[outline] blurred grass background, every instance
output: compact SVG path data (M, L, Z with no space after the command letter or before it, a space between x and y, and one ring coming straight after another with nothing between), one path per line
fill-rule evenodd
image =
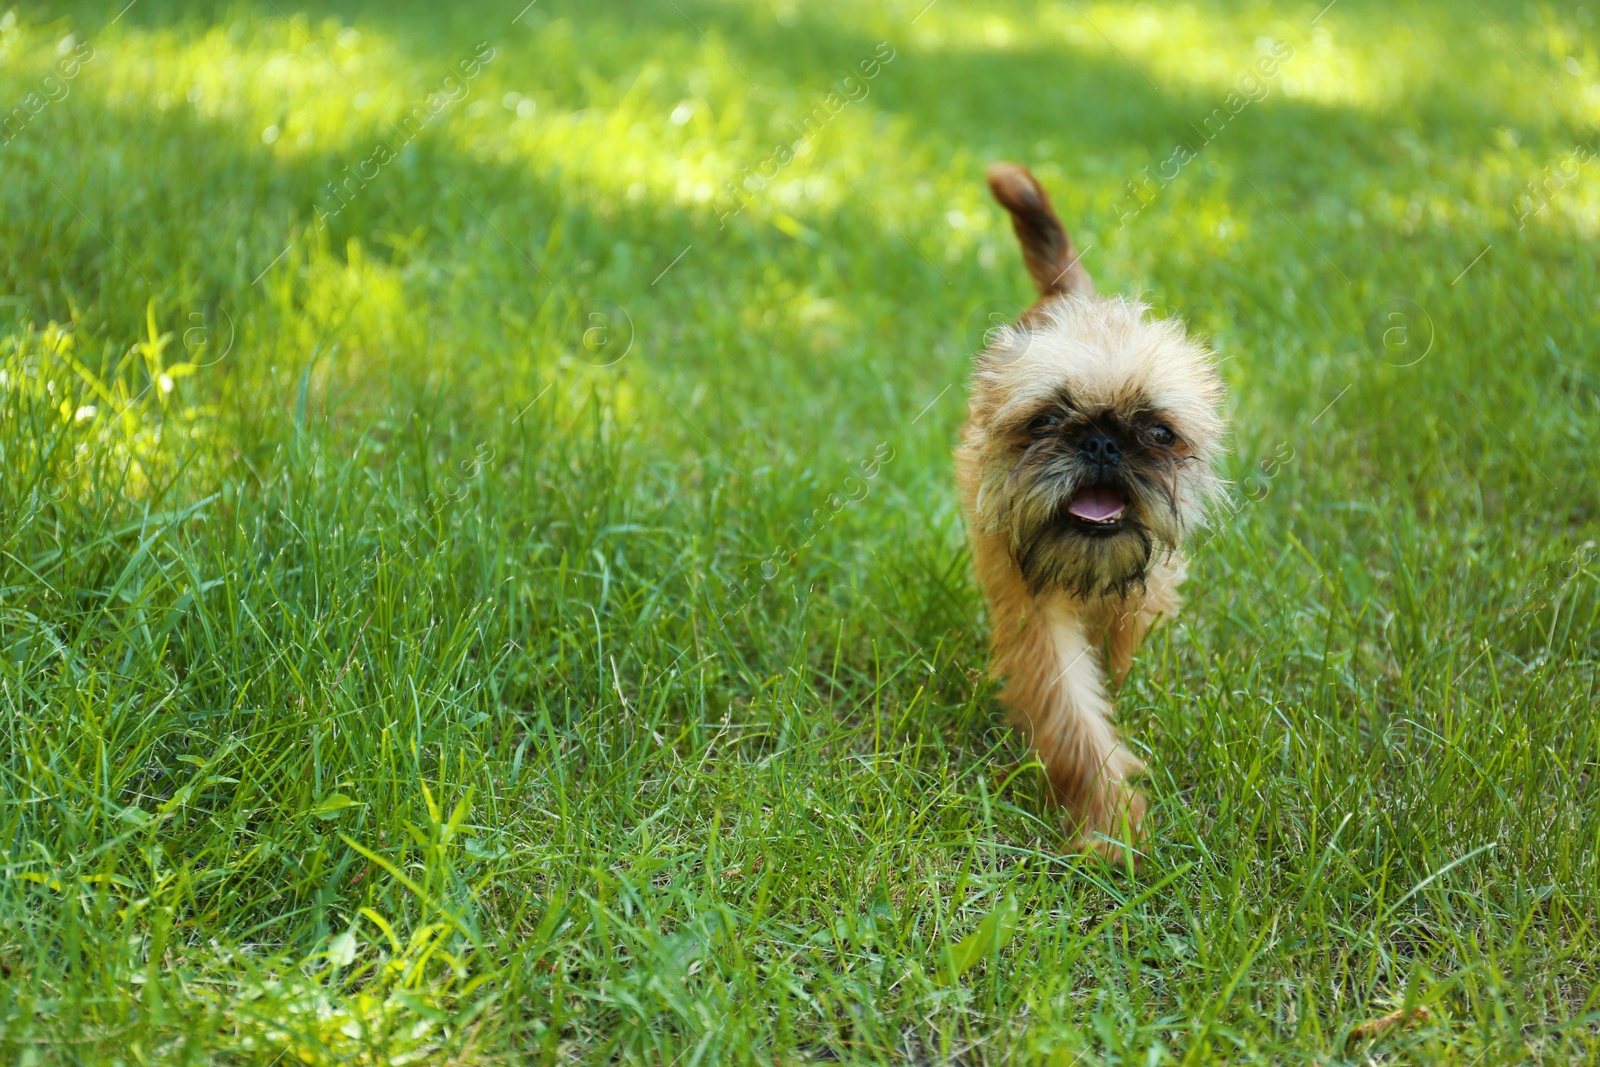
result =
M15 1062L1274 1062L1577 1063L1600 1053L1596 527L1598 14L1583 6L1512 3L817 3L711 0L484 5L136 3L26 4L0 12L0 955L0 1045ZM984 629L950 479L966 367L987 326L1032 298L1008 227L985 196L983 164L1025 161L1046 181L1102 289L1137 291L1214 342L1230 385L1237 515L1197 546L1185 617L1151 640L1119 702L1131 739L1153 768L1151 858L1132 876L1072 858L981 678ZM1357 1023L1419 1004L1430 1013L1371 1042L1350 1039ZM1153 180L1181 141L1200 149L1170 182ZM1273 76L1240 80L1288 49Z

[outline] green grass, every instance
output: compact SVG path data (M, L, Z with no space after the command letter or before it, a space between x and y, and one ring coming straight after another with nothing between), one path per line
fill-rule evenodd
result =
M1520 198L1600 137L1600 12L1511 2L1045 3L542 0L504 5L208 3L114 2L0 11L0 124L0 214L0 1049L14 1063L435 1062L1577 1063L1600 1057L1600 719L1596 717L1600 184L1591 159L1539 206ZM1197 545L1185 616L1148 643L1118 701L1130 738L1152 767L1150 858L1133 873L1072 857L981 675L985 633L950 475L964 374L988 320L1031 299L1017 251L980 178L990 159L1029 162L1052 190L1102 288L1137 290L1214 341L1230 384L1236 515ZM1167 186L1127 190L1211 115L1277 40L1295 54ZM882 41L893 54L791 161L735 199L727 183L761 169ZM1373 1042L1347 1041L1355 1024L1413 1004L1430 1014ZM462 96L405 136L394 124L442 89ZM348 167L374 176L319 226Z

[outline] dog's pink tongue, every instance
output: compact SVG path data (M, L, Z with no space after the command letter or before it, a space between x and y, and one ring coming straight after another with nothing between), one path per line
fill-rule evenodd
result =
M1110 522L1120 517L1125 509L1125 501L1121 495L1114 490L1100 487L1091 487L1079 491L1069 503L1068 510L1071 515L1090 522Z

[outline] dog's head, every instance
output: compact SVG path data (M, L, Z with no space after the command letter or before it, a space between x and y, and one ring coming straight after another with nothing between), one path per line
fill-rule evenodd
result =
M1146 305L1125 298L1096 296L1077 262L1060 265L1073 251L1042 192L1021 167L1036 196L1026 220L997 186L996 194L1011 211L1043 298L1016 326L999 328L978 360L971 384L966 450L976 467L975 520L980 533L1005 533L1013 561L1034 593L1057 587L1082 598L1122 595L1142 583L1154 561L1175 549L1187 532L1203 523L1207 504L1220 485L1212 467L1221 450L1223 386L1207 349L1186 336L1182 322L1152 318ZM1048 239L1044 251L1028 246L1041 233ZM1054 239L1039 218L1041 212L1057 229Z

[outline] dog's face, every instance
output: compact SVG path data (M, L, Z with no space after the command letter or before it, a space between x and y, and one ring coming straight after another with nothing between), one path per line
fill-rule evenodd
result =
M1174 550L1188 531L1204 522L1205 506L1220 485L1211 467L1220 450L1222 385L1206 349L1186 337L1181 322L1148 319L1146 306L1117 297L1073 296L1052 301L1032 311L1023 325L1001 329L978 361L971 388L971 414L965 446L978 471L975 519L981 533L1005 532L1013 560L1034 594L1058 588L1081 598L1118 596L1140 586L1154 561Z

